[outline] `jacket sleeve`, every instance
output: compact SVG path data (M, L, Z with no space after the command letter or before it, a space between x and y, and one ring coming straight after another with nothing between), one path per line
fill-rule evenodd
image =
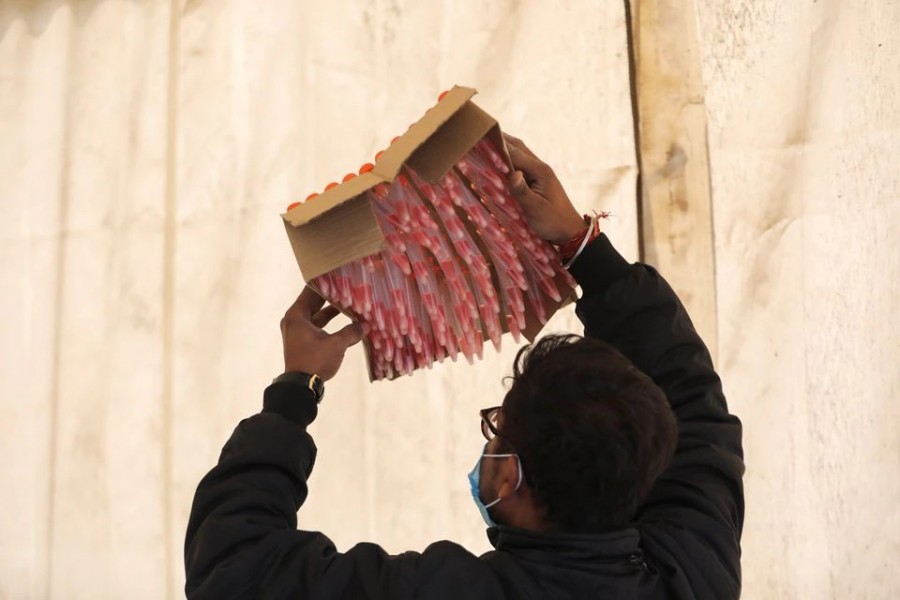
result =
M307 480L315 462L316 448L305 427L316 417L317 405L308 389L293 381L272 383L265 391L263 412L241 421L224 447L217 464L199 483L193 502L185 540L186 595L190 598L263 598L408 597L434 588L459 592L494 587L481 561L458 545L447 542L434 543L421 553L411 552L392 556L373 543L360 543L344 553L338 552L329 538L318 532L297 530L297 512L307 496Z
M583 292L576 309L588 335L612 344L660 386L667 396L677 420L679 435L675 456L636 515L646 550L667 564L676 565L698 597L735 598L740 592L740 538L744 513L742 478L744 472L741 421L729 414L719 378L712 365L710 354L695 330L680 300L662 277L650 266L627 263L614 249L604 234L588 246L571 269Z

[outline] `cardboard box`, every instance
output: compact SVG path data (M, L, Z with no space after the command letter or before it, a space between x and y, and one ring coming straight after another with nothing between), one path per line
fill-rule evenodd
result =
M456 86L382 153L371 171L360 175L319 195L312 200L297 206L282 215L290 243L304 279L314 287L314 279L339 267L382 251L385 245L385 238L369 200L365 193L380 184L393 182L405 165L429 182L436 183L484 136L488 136L503 153L507 164L511 165L497 121L472 102L475 89ZM556 303L544 298L549 316L572 299L574 292L569 278L557 277L556 284L564 299ZM543 325L526 302L526 325L522 332L526 339L533 342ZM371 376L371 346L366 344ZM507 331L505 320L501 318L501 326Z

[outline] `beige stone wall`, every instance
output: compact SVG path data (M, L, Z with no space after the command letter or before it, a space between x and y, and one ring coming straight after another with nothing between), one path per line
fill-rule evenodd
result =
M718 299L719 363L732 407L745 423L747 516L743 548L748 598L891 598L900 595L900 577L892 566L900 548L900 253L900 47L895 40L900 17L900 3L879 1L802 3L769 0L701 4L699 18L704 37L704 63L709 115Z
M182 594L182 538L194 487L239 419L258 409L264 384L280 370L279 318L302 285L277 212L368 159L455 82L479 88L478 102L555 166L580 209L612 210L606 230L627 257L637 258L633 151L623 7L609 2L236 1L148 2L3 0L0 4L0 417L0 513L0 598L157 598ZM899 49L892 33L900 24L900 7L891 1L798 3L731 1L699 7L713 187L719 361L733 409L746 421L748 515L745 532L745 597L889 597L900 583L889 567L900 537L898 441L900 256L892 244L900 230ZM321 452L300 527L322 529L343 549L366 539L398 552L449 537L478 552L488 547L464 478L480 448L476 408L499 403L515 346L476 365L448 364L400 381L368 384L360 349L351 351L312 431ZM552 330L575 328L572 311L554 318Z

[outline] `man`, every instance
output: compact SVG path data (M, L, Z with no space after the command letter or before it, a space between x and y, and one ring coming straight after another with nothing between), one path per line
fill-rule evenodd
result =
M487 442L470 477L475 502L489 526L487 534L495 550L479 557L448 541L434 543L423 552L390 556L375 544L359 544L342 555L322 533L296 530L296 513L305 500L316 450L306 428L318 414L321 384L336 374L347 348L362 339L359 325L349 325L331 336L320 329L338 312L306 289L281 321L286 372L265 390L263 412L241 422L224 448L217 466L199 483L186 537L187 595L198 598L252 597L281 598L737 598L740 593L740 538L743 516L741 425L729 412L708 352L675 294L652 267L627 264L605 237L584 224L552 170L515 138L507 137L515 170L509 182L534 232L561 247L583 292L575 310L585 327L585 336L548 336L517 356L512 384L501 406L483 411L481 426ZM335 399L320 406L327 416Z

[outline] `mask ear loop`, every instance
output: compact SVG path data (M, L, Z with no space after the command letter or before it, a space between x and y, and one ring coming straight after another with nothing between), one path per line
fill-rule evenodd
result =
M524 472L521 463L520 457L517 454L509 453L507 454L483 454L483 457L494 458L498 458L515 457L517 461L518 479L516 487L514 489L513 494L519 490L524 479ZM486 509L495 505L507 496L502 496L489 503L484 505Z
M522 466L520 457L516 454L513 455L516 457L518 468L518 479L517 484L514 490L514 493L518 491L524 479L524 474Z

